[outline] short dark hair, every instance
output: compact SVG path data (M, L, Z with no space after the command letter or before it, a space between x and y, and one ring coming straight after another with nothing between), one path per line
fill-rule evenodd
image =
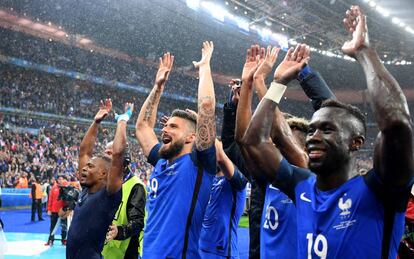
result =
M309 129L309 121L303 118L293 116L287 119L286 120L286 121L291 129L296 129L306 134L308 134L307 133Z
M105 168L107 172L110 170L111 162L111 158L104 154L99 154L94 157L101 160L105 163L104 164Z
M179 109L175 109L172 113L170 117L178 117L186 120L190 122L194 127L194 129L196 128L197 120L196 116L191 113L188 112L184 110Z
M363 132L365 136L366 133L366 125L365 118L364 114L360 111L360 109L355 106L348 104L343 103L339 101L331 99L329 99L324 101L323 101L320 108L330 107L339 108L344 110L349 114L353 115L361 123L363 127Z

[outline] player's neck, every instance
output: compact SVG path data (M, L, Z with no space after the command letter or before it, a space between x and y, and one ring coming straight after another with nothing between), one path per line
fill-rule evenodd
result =
M169 159L168 160L168 164L171 164L172 163L177 159L187 154L191 153L192 147L188 148L189 147L184 146L181 151L180 153L173 157Z
M322 173L317 174L317 182L316 182L318 189L323 190L321 191L326 191L338 188L349 180L353 170L354 170L354 166L353 159L351 159L351 161L345 164L339 166L335 168L329 169L325 172L320 172Z
M106 184L105 182L100 182L98 183L97 183L88 188L88 192L91 193L95 193L102 189L103 188L105 188Z

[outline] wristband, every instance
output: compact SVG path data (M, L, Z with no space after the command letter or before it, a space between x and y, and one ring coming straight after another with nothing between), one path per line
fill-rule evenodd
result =
M123 121L129 122L128 121L132 115L132 110L131 108L127 108L129 109L123 114L117 115L119 114L115 115L115 118L117 122L124 120Z
M265 98L277 103L278 105L284 93L287 87L285 85L274 82L272 82L269 88L264 97Z

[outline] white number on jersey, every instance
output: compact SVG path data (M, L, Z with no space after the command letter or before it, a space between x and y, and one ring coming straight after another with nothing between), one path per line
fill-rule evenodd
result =
M153 178L151 181L151 193L153 194L153 198L156 198L157 196L158 182L156 178Z
M278 213L275 207L271 206L268 205L266 209L266 214L265 221L263 227L266 229L276 230L279 224L278 219L279 218Z
M326 237L321 234L317 235L314 244L313 241L313 233L308 233L306 237L308 241L308 259L312 259L312 247L314 252L314 253L322 259L326 259L327 258L328 244Z

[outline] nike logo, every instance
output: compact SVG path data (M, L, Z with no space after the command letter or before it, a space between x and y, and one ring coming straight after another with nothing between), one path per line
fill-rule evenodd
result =
M303 192L302 194L301 192L300 199L307 202L311 202L311 200L305 197L305 192Z

